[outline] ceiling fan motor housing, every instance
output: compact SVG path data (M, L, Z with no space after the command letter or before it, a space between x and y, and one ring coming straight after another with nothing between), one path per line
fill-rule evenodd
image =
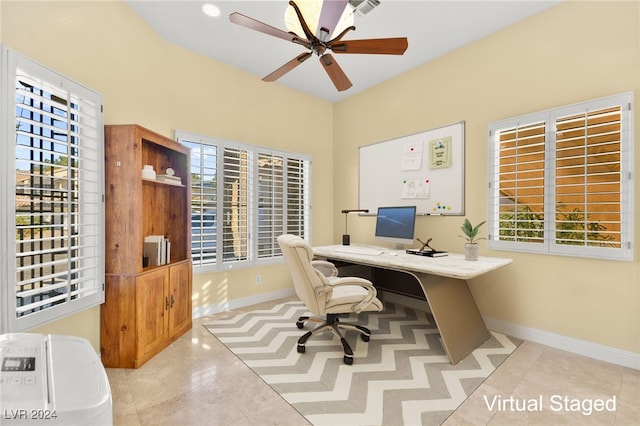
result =
M298 19L304 33L304 38L295 32L287 32L236 12L228 15L231 22L302 46L310 50L293 59L263 78L263 81L275 81L298 66L313 54L317 55L321 64L338 91L344 91L353 86L351 82L329 51L339 54L374 54L403 55L408 46L406 37L355 40L341 40L350 31L356 30L353 24L343 30L331 40L327 40L329 34L333 33L345 10L359 0L324 0L318 22L319 29L314 33L309 27L299 7L292 0L288 2L293 9ZM379 0L360 0L357 6L364 13L368 13L379 4Z

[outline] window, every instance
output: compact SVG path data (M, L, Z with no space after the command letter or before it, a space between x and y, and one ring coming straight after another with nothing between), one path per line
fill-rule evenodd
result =
M268 263L282 257L276 238L283 233L292 233L309 239L310 211L310 160L304 155L226 141L177 131L177 140L191 149L192 199L191 207L192 223L192 259L195 268L205 271Z
M100 95L37 64L8 49L2 48L2 109L0 115L2 122L2 209L0 213L3 221L2 244L2 332L22 331L104 302L104 280L103 131Z
M632 260L633 135L631 118L632 94L624 94L492 123L490 127L490 247L495 248L609 259Z

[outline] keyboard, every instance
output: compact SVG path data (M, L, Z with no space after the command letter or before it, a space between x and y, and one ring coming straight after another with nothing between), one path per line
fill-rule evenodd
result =
M375 256L383 254L384 251L379 249L367 247L358 246L354 246L348 245L350 246L342 246L335 251L340 252L352 254L365 255Z

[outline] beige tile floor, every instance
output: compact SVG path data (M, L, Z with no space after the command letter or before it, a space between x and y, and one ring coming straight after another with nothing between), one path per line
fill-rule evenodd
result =
M107 369L113 396L114 425L308 425L307 421L266 384L202 327L211 317L194 320L193 329L137 370L123 369ZM626 368L525 341L446 421L445 425L629 425L640 425L640 371ZM597 400L607 401L615 397L615 410L589 411L589 407L596 407ZM496 403L492 409L487 408L495 396L502 403L499 411ZM613 408L611 400L607 408Z

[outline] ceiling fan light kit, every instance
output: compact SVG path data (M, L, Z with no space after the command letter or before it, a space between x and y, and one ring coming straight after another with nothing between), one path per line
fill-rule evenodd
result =
M312 33L318 34L318 24L320 20L323 4L323 0L298 0L297 5L307 24ZM286 28L290 31L301 37L305 36L303 28L297 15L294 7L290 5L285 11L284 20ZM343 12L335 26L333 33L337 34L354 25L354 17L352 7L343 7ZM331 34L322 33L327 36L326 41ZM340 6L340 2L338 2L338 7Z
M302 46L309 50L293 59L263 78L263 81L275 81L302 63L313 54L317 55L320 62L338 91L348 90L353 85L328 50L335 53L403 55L409 45L406 37L355 40L341 40L350 31L354 31L353 20L353 10L348 6L349 0L312 0L301 3L304 8L300 8L294 1L290 1L285 17L286 27L292 30L287 32L236 12L228 15L231 22L259 32L283 39ZM297 20L299 28L291 29L293 20L292 12Z

